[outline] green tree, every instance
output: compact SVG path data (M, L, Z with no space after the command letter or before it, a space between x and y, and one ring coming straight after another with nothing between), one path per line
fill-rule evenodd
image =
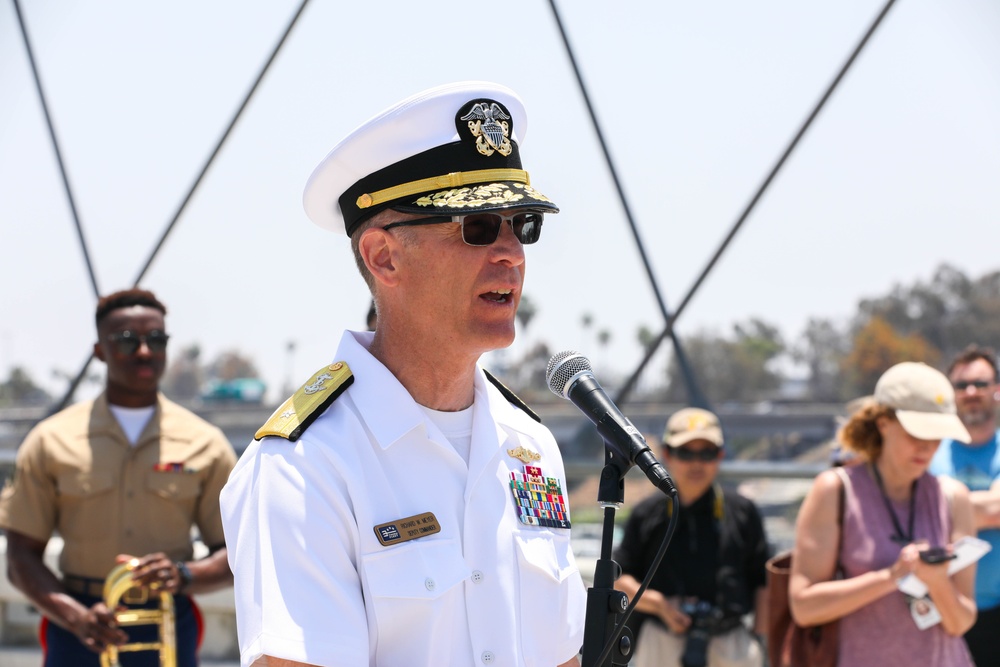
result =
M943 263L934 272L929 281L918 280L912 285L895 285L887 295L861 300L853 329L858 331L874 318L879 318L888 324L899 335L917 334L945 357L950 357L972 342L993 344L1000 339L1000 272L991 272L973 280L957 268Z
M5 407L29 405L42 405L50 403L52 398L45 390L36 384L26 369L22 367L12 367L7 380L0 384L0 405Z
M539 342L532 345L521 359L510 368L504 380L510 382L510 387L523 399L529 401L542 401L554 397L547 389L546 371L548 362L553 353L545 342Z
M851 396L844 386L841 370L844 366L844 360L850 348L850 338L847 332L840 329L831 319L811 318L792 351L792 359L806 366L809 397L814 400L831 401L845 400Z
M236 350L229 350L221 353L206 369L208 378L212 380L227 381L239 378L259 378L259 374L253 360Z
M637 340L644 351L648 351L652 346L656 340L657 334L650 329L647 325L643 324L638 329L636 333Z
M714 401L749 401L769 398L780 385L783 378L778 371L773 369L774 361L785 352L785 345L778 329L762 320L754 318L734 325L729 338L705 330L683 339L682 343L692 369L706 395ZM668 381L667 400L682 402L686 400L685 386L676 358L672 358L667 369Z
M517 319L526 335L529 325L537 313L537 307L534 302L527 295L522 294L516 314Z
M168 396L176 400L190 400L199 397L205 380L205 372L200 363L201 350L198 344L191 344L173 355L173 359L164 374L161 384L161 390Z
M854 396L866 395L872 392L879 377L891 366L902 361L922 361L934 367L940 360L940 352L918 333L905 334L898 331L886 320L877 316L872 318L857 330L853 338L852 348L844 360L844 373L850 390Z

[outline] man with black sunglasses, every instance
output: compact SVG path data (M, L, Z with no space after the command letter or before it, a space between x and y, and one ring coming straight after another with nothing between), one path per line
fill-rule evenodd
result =
M177 667L196 667L201 618L189 594L211 591L232 584L217 497L235 463L235 452L220 430L159 394L159 382L166 364L165 306L148 290L130 289L100 298L96 312L97 338L93 354L107 365L105 390L96 400L78 403L37 424L19 448L15 475L0 497L0 527L6 531L8 572L11 582L42 612L46 667L98 667L100 653L113 644L157 641L157 628L151 624L126 630L118 626L103 599L104 580L117 563L135 561L133 579L146 588L166 590L174 595ZM42 560L48 542L55 531L63 540L58 577ZM158 652L123 653L122 663L130 667L160 666ZM195 525L210 555L196 560L190 534ZM146 606L160 604L154 595Z
M763 632L766 603L764 592L768 547L760 515L753 502L734 492L724 491L716 480L724 452L723 431L716 415L706 410L688 407L670 416L663 439L662 456L676 485L681 506L677 527L665 556L637 606L636 618L631 624L638 640L632 667L758 667L763 664L763 650L755 636ZM665 536L671 512L667 497L657 493L637 505L628 518L621 543L613 554L623 571L615 586L633 598L646 576ZM753 633L743 620L753 613Z
M954 388L957 413L972 438L969 444L947 439L942 441L930 464L930 473L954 478L969 487L978 536L992 544L992 549L977 564L975 591L978 613L976 623L964 636L976 665L1000 665L1000 643L996 640L1000 631L1000 436L997 429L997 407L1000 402L996 353L992 348L970 345L954 358L946 373Z
M524 106L511 90L495 84L468 81L432 89L405 100L357 128L320 163L307 184L304 198L307 215L319 226L350 238L354 259L374 299L377 315L374 332L345 332L335 356L276 411L244 453L222 494L225 531L236 582L237 616L243 665L405 665L417 667L436 665L573 666L582 643L586 593L570 547L570 514L563 463L555 440L530 409L477 363L482 353L511 345L524 280L527 246L538 242L544 216L559 209L533 185L519 155L526 125Z

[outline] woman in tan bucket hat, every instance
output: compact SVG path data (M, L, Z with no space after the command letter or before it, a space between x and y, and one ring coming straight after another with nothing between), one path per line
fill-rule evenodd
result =
M973 595L974 564L949 575L947 562L931 555L937 552L947 558L955 541L974 534L972 509L966 488L953 480L935 478L926 472L942 437L968 441L968 433L956 415L953 388L944 375L923 363L906 362L893 366L878 380L873 397L851 416L838 435L845 446L858 454L861 464L820 473L802 506L798 519L789 592L793 616L800 625L816 625L839 619L839 666L924 664L939 667L964 667L973 665L962 637L975 621L976 611ZM901 592L898 583L911 573L926 584L927 594L918 598Z

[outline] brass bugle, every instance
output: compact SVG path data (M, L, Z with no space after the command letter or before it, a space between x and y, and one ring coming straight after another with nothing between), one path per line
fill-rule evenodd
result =
M164 590L155 591L153 586L148 588L136 586L131 573L138 565L138 559L133 559L128 562L117 565L107 576L103 591L104 602L114 616L120 627L157 624L159 628L159 642L138 642L108 646L100 655L101 667L120 667L119 652L159 651L160 667L176 667L175 613L172 595ZM126 608L119 610L120 604L145 604L150 593L159 594L159 608L141 609Z

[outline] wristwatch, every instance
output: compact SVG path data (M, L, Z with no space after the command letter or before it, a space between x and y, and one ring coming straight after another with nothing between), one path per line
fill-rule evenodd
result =
M193 579L192 573L186 563L182 561L176 561L174 564L178 572L180 583L178 588L178 592L183 592L189 585Z

